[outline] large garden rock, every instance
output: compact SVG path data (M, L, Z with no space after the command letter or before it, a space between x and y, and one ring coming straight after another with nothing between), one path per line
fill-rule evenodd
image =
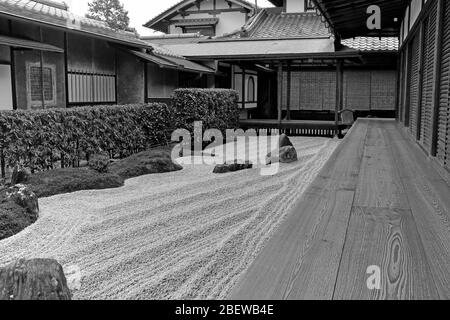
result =
M266 164L269 165L273 163L290 163L298 161L298 157L297 152L295 148L289 138L286 134L281 134L279 140L279 156L275 156L270 153L266 156Z
M232 172L235 172L243 170L252 169L254 165L247 161L248 162L243 163L238 163L238 161L235 162L230 164L227 164L217 165L214 169L213 173L220 174Z
M293 145L289 138L286 134L281 134L283 135L280 135L279 143L279 147L280 149L284 147L292 146L293 148Z
M23 184L23 183L27 182L31 175L31 172L27 169L16 165L12 173L11 180L11 185Z
M282 163L290 163L298 161L298 157L296 149L292 146L286 146L281 148L280 147L279 161Z
M270 152L266 158L266 164L269 165L275 163L290 163L298 161L298 155L296 149L292 146L286 146L279 149L279 156L273 156Z
M4 268L0 268L0 300L71 300L71 292L67 286L67 282L62 268L60 264L54 260L44 259L36 259L34 260L20 260Z
M36 219L39 217L39 209L38 198L28 187L24 185L19 184L9 188L6 194L9 200L10 199L20 206L26 209L31 216Z

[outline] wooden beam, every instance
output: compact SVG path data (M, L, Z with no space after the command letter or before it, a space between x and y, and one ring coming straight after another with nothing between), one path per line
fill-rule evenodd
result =
M283 63L280 61L278 65L278 121L281 122L282 120L282 111L283 91Z

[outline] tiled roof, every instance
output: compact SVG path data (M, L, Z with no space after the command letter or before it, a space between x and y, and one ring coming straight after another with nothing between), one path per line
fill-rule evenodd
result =
M399 47L399 43L398 38L392 37L385 37L381 38L375 37L356 37L358 38L347 39L342 41L342 44L352 49L363 51L368 51L372 52L377 51L397 51Z
M283 13L281 8L267 8L263 10L243 27L243 29L228 36L232 38L272 39L306 38L315 38L332 37L328 29L322 21L321 17L315 13L308 12L302 13Z
M208 41L190 44L185 44L165 45L164 48L190 59L199 60L229 59L242 58L271 58L275 59L287 56L303 56L307 57L322 54L329 55L334 53L334 40L326 38L313 39L310 38L306 39L282 39L274 41L273 40L233 39L228 40Z
M140 40L133 33L122 31L117 31L110 28L103 22L75 15L62 7L55 4L51 1L13 0L0 0L0 15L12 16L26 20L58 27L79 32L85 33L104 38L114 42L122 42L130 45L134 45L140 47L149 47L148 43Z

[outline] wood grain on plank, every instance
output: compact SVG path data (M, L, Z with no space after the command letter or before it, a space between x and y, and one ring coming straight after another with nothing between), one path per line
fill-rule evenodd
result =
M373 121L368 132L364 150L364 154L361 167L354 206L386 208L394 208L409 209L408 201L401 181L396 168L389 146L390 141L386 141L382 128L388 124L385 121L377 122Z
M402 180L414 220L417 226L419 236L425 249L425 253L430 264L431 272L442 299L450 299L450 187L434 168L423 152L406 137L402 139L391 139L403 133L396 127L385 127L385 134L388 140L392 141L391 150L397 169Z
M366 300L370 299L379 300L439 299L438 291L434 283L429 264L410 210L398 209L354 207L352 212L340 270L335 291L334 299L338 300L345 299ZM381 270L381 290L370 290L366 283L369 278L367 271L369 266L378 266Z

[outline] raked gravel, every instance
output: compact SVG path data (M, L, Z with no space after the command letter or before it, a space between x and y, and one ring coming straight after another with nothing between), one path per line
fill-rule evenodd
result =
M123 188L98 191L86 191L40 199L41 216L37 223L15 236L0 242L0 267L20 258L55 258L66 268L78 267L81 272L81 286L74 294L74 299L226 299L241 274L245 272L270 237L285 218L296 201L316 176L340 141L322 138L292 138L299 155L299 162L281 165L280 172L274 176L261 176L258 169L249 170L223 175L212 174L212 166L203 165L187 166L181 171L171 173L150 175L128 180Z

